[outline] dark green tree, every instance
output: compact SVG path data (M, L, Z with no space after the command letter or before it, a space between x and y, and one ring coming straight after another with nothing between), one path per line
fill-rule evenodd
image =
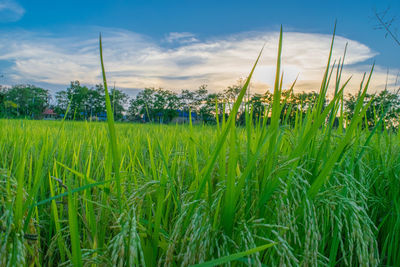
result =
M5 115L6 110L5 109L6 93L6 88L0 85L0 117Z
M89 94L89 88L85 86L81 86L79 81L74 81L70 83L70 87L67 88L67 96L70 101L71 101L70 106L71 113L73 114L73 118L78 120L81 119L85 119L89 118L90 103L88 102Z
M87 98L86 102L88 113L89 118L93 118L96 117L105 112L105 104L104 89L102 85L103 84L97 84L95 87L88 90Z
M54 111L58 114L63 115L66 113L70 100L69 100L67 91L57 91L55 95L56 103Z
M31 85L16 85L5 91L5 103L6 109L10 108L14 110L11 114L22 117L36 118L40 118L43 112L48 105L50 99L50 95L48 91L42 88Z
M198 89L194 91L194 104L195 108L192 110L196 110L194 111L199 112L201 107L204 103L206 99L208 94L207 85L201 85Z
M180 107L183 111L188 112L190 111L188 110L194 111L196 110L198 106L196 102L195 95L195 93L189 90L182 90L181 94L179 95L181 107Z
M253 112L252 116L254 121L255 120L259 118L262 117L263 117L268 104L267 99L265 93L264 95L260 94L255 94L253 95L252 95L249 101L249 110Z
M140 91L136 97L130 100L128 111L128 116L130 120L135 121L154 121L155 117L154 110L154 105L155 99L156 89L152 88L146 88L142 91Z
M365 125L363 126L371 128L375 126L379 120L381 116L384 116L384 122L383 127L390 128L394 129L398 127L399 116L400 112L400 98L399 91L393 92L386 90L381 91L381 92L373 94L367 94L364 100L364 105L371 101L371 105L367 110L364 119ZM345 105L348 121L354 116L354 110L356 103L357 99L357 95L350 95L350 93L345 101Z
M73 81L66 90L57 92L55 96L57 103L55 107L56 114L65 114L69 104L70 105L70 109L68 117L70 119L75 118L76 120L83 119L89 119L97 117L105 113L105 108L104 88L100 83L93 88L89 88L81 85L79 81ZM119 90L112 89L110 93L112 93L111 97L112 101L116 108L115 111L116 119L121 119L123 115L122 114L127 97L128 96Z
M222 94L218 93L209 93L211 94L207 94L201 107L199 112L200 116L204 123L213 124L216 122L216 116L218 116L221 120L224 109L224 97ZM218 110L218 115L217 112L217 108Z
M128 100L128 95L123 92L120 90L113 88L110 92L110 99L114 114L114 119L117 120L122 120L125 111L125 107L124 107ZM104 107L104 101L105 100L94 103L94 104L98 105L99 109L101 106ZM97 93L96 97L104 100L104 96L102 94L98 95ZM101 92L103 91L102 87L98 87L98 89L93 92Z

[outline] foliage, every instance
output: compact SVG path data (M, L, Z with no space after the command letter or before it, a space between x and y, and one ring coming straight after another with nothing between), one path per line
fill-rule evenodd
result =
M102 84L97 84L94 88L90 88L81 85L79 81L73 81L65 91L57 91L56 96L57 104L55 108L56 113L61 114L65 114L69 104L72 111L68 118L77 120L84 119L86 120L91 119L95 119L98 117L105 116L105 112L104 89ZM114 112L114 116L116 120L120 120L123 118L123 114L125 110L124 106L127 101L128 97L125 93L117 89L112 89L110 93L110 97Z
M207 124L216 124L216 111L221 121L223 115L227 118L243 83L240 79L237 84L230 86L221 93L209 93L206 85L202 85L196 91L182 90L180 94L160 88L146 88L129 100L129 104L127 110L128 95L122 91L114 88L110 90L110 97L114 118L118 121L123 120L126 114L127 119L134 122L145 122L170 123L178 114L178 110L188 114L190 110L193 115L191 119L201 121ZM56 92L54 111L61 116L65 114L69 105L71 111L66 118L78 120L95 120L99 118L106 120L103 84L98 84L93 89L81 85L79 81L73 81L66 90ZM49 103L50 95L48 91L31 85L20 85L10 88L0 87L0 117L14 117L41 118L42 111L47 107L51 107ZM377 122L374 118L379 118L381 114L385 114L385 123L381 126L393 129L398 129L398 117L400 113L400 99L397 92L384 90L374 94L366 94L365 103L372 101L364 119L365 123L364 127L374 127ZM282 90L280 120L293 125L296 116L303 119L319 97L319 92L306 92L294 93L292 89ZM248 95L243 101L238 112L237 123L245 126L245 115L250 111L253 122L266 119L268 125L270 121L270 112L272 111L273 95L268 89L264 94L257 94ZM349 94L344 100L344 110L348 120L352 119L356 102L358 96ZM326 106L325 99L322 107Z
M400 110L400 98L399 91L395 92L391 92L387 90L384 90L376 94L367 94L364 100L365 104L366 103L372 102L366 113L364 119L365 122L364 127L373 128L378 123L377 119L383 116L384 120L384 124L382 126L386 128L395 129L398 127L399 118ZM351 95L345 100L345 104L347 112L348 117L351 119L354 115L354 109L356 102L356 96Z
M118 121L123 119L123 115L125 111L125 106L123 106L127 103L128 99L128 95L120 90L116 89L117 88L112 88L110 91L110 102L112 106L114 117L114 119ZM102 103L98 103L98 107L104 107L104 103L102 106ZM98 91L104 91L104 89L100 87L101 88L97 88ZM102 98L100 94L100 99L103 99L104 97Z
M16 85L10 88L4 89L0 93L0 104L3 106L0 110L4 112L6 116L10 115L12 116L32 118L40 118L44 110L48 105L50 97L49 93L47 90L37 87L33 85Z
M146 88L137 95L136 98L130 101L130 106L128 110L129 116L132 120L141 120L155 122L169 122L177 115L177 111L180 107L180 100L177 94L171 91L167 90L150 88Z
M3 114L5 114L5 103L6 99L5 101L6 95L6 88L4 88L4 87L0 85L0 117Z

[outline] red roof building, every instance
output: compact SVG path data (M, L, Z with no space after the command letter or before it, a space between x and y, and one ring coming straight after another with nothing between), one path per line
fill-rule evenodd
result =
M54 111L53 109L45 109L43 113L41 114L43 115L45 119L53 119L57 117L57 115Z
M43 115L57 115L54 111L53 109L45 109L45 112L44 110Z

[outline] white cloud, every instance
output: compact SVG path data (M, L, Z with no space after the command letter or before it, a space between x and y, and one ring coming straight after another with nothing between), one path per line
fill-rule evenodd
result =
M127 31L115 29L102 29L105 65L109 81L120 87L127 88L162 87L170 89L194 89L203 84L208 84L211 90L221 90L234 83L240 78L247 76L264 42L265 48L253 78L253 92L263 92L273 86L277 53L278 33L270 32L254 32L193 42L182 42L173 48L167 48L145 36ZM59 37L49 34L26 32L16 32L0 35L0 60L12 61L12 67L7 71L13 73L13 82L23 82L57 84L67 84L72 80L79 80L84 83L93 84L101 82L97 37L89 38L91 34L72 37ZM288 32L283 36L283 55L282 62L285 86L289 86L299 74L296 91L309 90L318 91L321 82L329 51L331 35ZM358 89L363 73L371 68L362 64L377 54L366 46L356 41L336 36L333 57L338 59L342 55L346 42L348 46L344 78L354 75L349 85L353 92ZM383 88L386 82L386 70L377 67L370 88ZM187 33L173 33L171 40L192 37ZM389 85L394 82L395 74L389 76Z
M165 41L168 43L174 43L187 44L191 43L199 41L198 40L195 36L194 34L187 32L171 32L165 37Z
M11 0L0 0L0 22L12 22L17 21L22 18L22 17L25 13L25 9L19 4L15 1Z

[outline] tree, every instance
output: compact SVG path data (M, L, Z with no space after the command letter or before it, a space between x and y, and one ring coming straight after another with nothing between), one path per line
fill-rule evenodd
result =
M200 109L202 105L207 97L208 92L207 87L207 85L202 84L198 89L194 91L194 103L195 107L196 108L192 109L198 112Z
M79 81L73 81L66 90L57 92L55 97L57 102L55 109L56 113L63 114L66 112L68 105L70 105L70 110L68 118L83 119L87 119L101 116L105 111L105 105L104 90L101 84L96 85L94 88L89 88L85 86L81 86ZM116 107L116 119L122 118L122 113L124 110L123 106L126 101L127 95L118 90L114 91L110 91L116 96L114 103ZM113 96L110 97L113 101Z
M177 112L180 107L181 107L180 100L177 94L169 90L159 90L156 95L156 99L158 100L158 99L162 100L163 103L164 101L164 105L159 107L163 117L162 120L166 122L170 122L173 118L177 116L178 112Z
M147 88L137 94L136 98L131 100L129 107L128 112L130 119L157 122L170 122L178 113L178 109L182 107L181 103L182 101L182 97L171 91L162 89Z
M364 105L371 101L370 107L368 108L364 117L365 127L373 128L377 123L379 121L380 117L384 115L384 127L393 129L398 127L398 123L400 111L400 100L399 91L395 92L391 92L387 90L383 90L378 94L367 94L364 100ZM354 115L354 110L356 103L357 99L357 95L349 95L345 101L345 105L347 113L347 116L350 121Z
M131 99L128 110L128 115L131 120L136 121L154 121L154 116L153 112L154 108L154 100L156 92L156 89L152 88L145 88L144 90L139 92L137 96L133 99Z
M205 123L210 123L212 124L216 122L216 117L217 115L220 119L221 118L224 111L224 102L223 95L219 93L210 93L212 94L207 94L204 100L204 102L200 109L199 114L200 112L200 116ZM216 114L217 108L218 106L218 114Z
M88 100L89 93L89 89L85 86L81 86L79 81L74 81L70 83L70 87L67 88L67 96L70 101L71 101L70 106L71 111L75 119L87 119L89 116L89 112L90 108Z
M189 112L189 110L194 111L197 107L195 97L195 93L191 91L187 90L182 90L182 91L179 97L180 99L181 109L186 112Z
M1 114L5 114L5 109L6 93L6 88L0 85L0 117L1 115Z
M199 114L201 107L206 99L208 93L207 86L208 85L201 85L197 90L193 91L186 90L182 90L182 91L179 97L180 101L180 106L179 108L186 112L189 112L189 110L194 113Z
M85 102L87 114L88 116L86 117L91 118L97 117L100 115L105 112L105 103L104 90L102 84L98 84L93 88L89 89L87 92L87 98Z
M5 96L5 100L6 108L16 108L14 115L19 116L35 118L41 117L44 110L47 107L50 97L48 90L32 85L15 85L6 91Z
M120 90L113 88L110 92L110 101L113 109L114 117L115 120L122 120L124 111L125 111L124 105L126 104L129 96ZM103 101L97 102L95 103L104 107L104 100ZM96 92L101 91L99 90L103 91L102 87L97 87L100 88L94 92ZM100 95L101 99L105 99L103 95L102 94ZM99 97L98 95L95 96Z
M63 115L66 113L70 100L69 100L67 91L57 91L55 95L56 103L55 108L55 112L58 114Z
M243 86L242 84L242 80L239 80L237 84L230 86L228 86L228 88L224 90L223 94L224 98L224 102L225 102L230 112L233 107L234 102L235 104L236 99L240 92Z
M265 109L268 105L269 104L267 101L268 98L266 97L269 92L267 92L267 93L263 95L261 94L255 94L251 97L249 101L250 109L252 110L253 114L253 118L255 119L259 117L264 115Z

